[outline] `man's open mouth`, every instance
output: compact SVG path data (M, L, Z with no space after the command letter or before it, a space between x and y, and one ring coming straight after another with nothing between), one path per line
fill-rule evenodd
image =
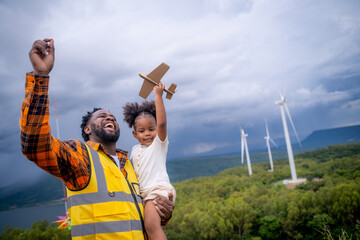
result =
M115 125L112 123L106 123L104 126L104 128L110 128L115 130Z

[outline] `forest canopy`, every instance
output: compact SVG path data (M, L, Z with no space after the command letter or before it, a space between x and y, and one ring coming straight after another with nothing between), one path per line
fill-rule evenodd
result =
M360 205L360 144L335 145L311 152L295 155L295 161L298 178L306 178L307 182L298 186L294 189L287 188L281 181L291 178L289 164L287 159L282 159L274 162L274 172L268 172L268 163L253 164L253 174L249 176L246 166L235 167L224 171L215 176L196 178L175 184L177 195L176 207L171 221L165 229L168 239L322 239L327 230L334 236L341 236L344 232L352 239L360 239Z

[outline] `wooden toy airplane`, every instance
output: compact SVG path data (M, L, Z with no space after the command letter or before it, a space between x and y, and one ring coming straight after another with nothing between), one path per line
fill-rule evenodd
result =
M153 89L155 85L158 85L162 77L163 77L170 67L166 64L165 63L161 63L158 67L154 69L151 73L147 74L140 72L138 75L144 79L139 95L145 99L146 99ZM176 91L177 89L177 85L175 84L170 84L172 85L168 88L165 87L165 91L167 92L166 99L171 99L173 95Z

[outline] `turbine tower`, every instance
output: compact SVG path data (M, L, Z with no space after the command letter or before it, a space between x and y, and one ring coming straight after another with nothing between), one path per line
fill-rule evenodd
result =
M284 132L286 143L287 151L290 165L292 180L295 181L297 180L297 176L296 172L295 165L292 148L288 129L287 124L286 116L285 115L285 110L288 117L294 131L296 137L300 146L301 148L301 146L295 127L286 104L285 98L285 94L284 93L284 97L280 92L281 100L275 102L276 105L277 103L280 107L282 120L283 124Z
M267 122L265 119L266 127L266 134L267 134L264 138L266 141L266 143L268 151L269 159L270 163L270 167L269 171L272 172L273 172L274 168L273 167L273 162L271 150L270 146L270 142L273 143L274 146L278 147L276 143L270 138Z
M246 137L249 135L247 133L246 135L244 131L241 127L240 122L239 125L241 136L241 162L243 165L244 161L244 148L245 150L247 163L248 167L249 175L250 176L252 175L252 171L250 159L248 148Z

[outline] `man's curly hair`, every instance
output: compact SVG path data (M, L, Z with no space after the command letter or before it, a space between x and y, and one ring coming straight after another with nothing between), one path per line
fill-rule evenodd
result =
M97 110L102 110L102 108L94 108L91 112L89 111L83 116L82 117L82 122L80 126L82 132L82 136L85 142L87 142L89 139L89 135L85 133L84 128L87 126L88 122L92 116L94 112L99 111Z
M132 103L128 103L124 106L123 107L124 121L128 124L131 129L134 126L135 129L135 121L138 116L143 115L152 115L155 119L156 121L156 113L155 102L153 101L145 101L140 106L140 104L136 102Z

